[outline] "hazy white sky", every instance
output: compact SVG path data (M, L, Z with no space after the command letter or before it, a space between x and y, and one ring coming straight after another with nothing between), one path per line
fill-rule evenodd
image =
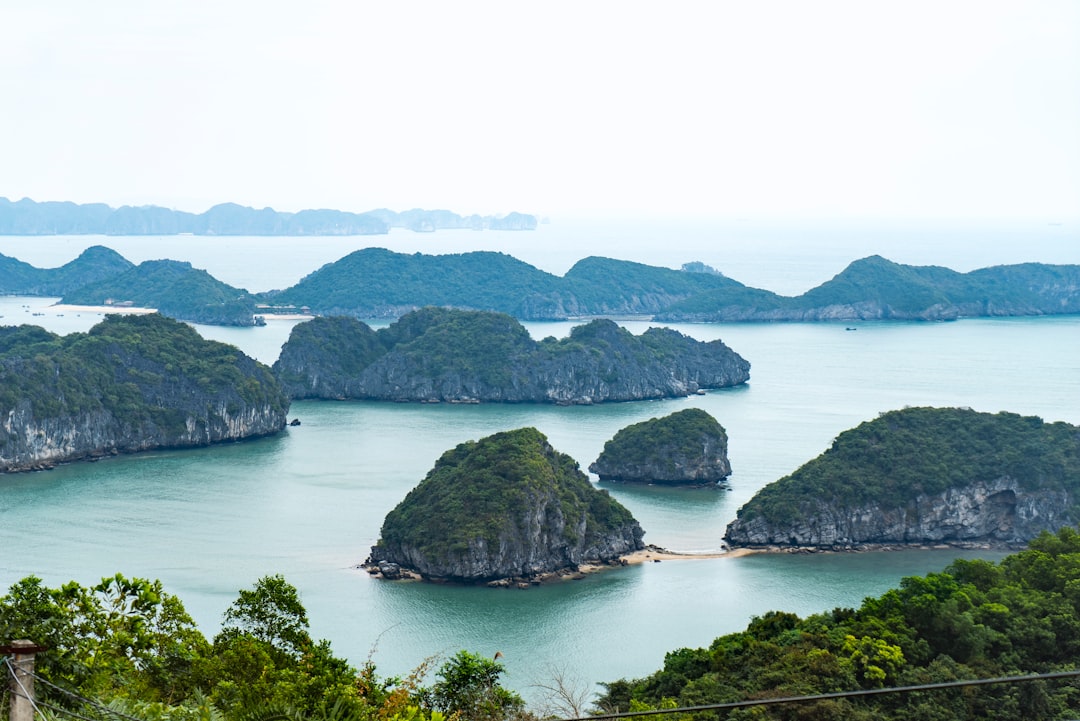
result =
M221 0L0 0L0 197L158 205L199 212L223 200L282 210L441 207L464 213L627 214L1031 217L1053 219L1080 217L1080 1L877 1L539 2L409 2Z

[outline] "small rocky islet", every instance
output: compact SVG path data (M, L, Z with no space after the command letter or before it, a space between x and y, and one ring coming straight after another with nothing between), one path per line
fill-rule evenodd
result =
M504 586L533 584L543 579L576 574L583 565L619 564L623 556L645 548L642 529L630 512L604 490L596 489L574 459L554 449L542 433L532 427L503 432L459 445L443 454L425 478L385 518L379 538L364 565L370 572L388 578L417 575L425 580Z
M731 466L727 455L728 439L725 429L706 411L696 408L689 408L661 418L655 418L628 426L620 430L607 442L597 460L589 466L589 471L598 475L601 481L691 486L715 486L731 475Z

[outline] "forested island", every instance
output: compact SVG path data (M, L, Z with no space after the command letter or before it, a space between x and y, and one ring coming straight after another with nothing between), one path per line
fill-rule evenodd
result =
M199 446L272 434L284 428L289 401L268 368L232 346L204 339L190 326L155 314L108 317L88 332L59 336L35 326L0 326L0 463L0 472L40 469L71 461L151 449Z
M524 585L547 576L576 572L582 564L607 564L644 547L642 529L629 511L604 491L594 488L573 458L552 448L546 437L534 428L523 428L464 443L442 455L424 479L385 518L378 541L365 565L391 578L399 577L401 568L418 573L424 579L487 583L491 585Z
M704 343L667 328L652 328L637 337L610 320L601 319L573 328L568 338L535 341L517 320L502 313L426 308L406 314L388 327L376 331L360 321L345 317L321 317L295 326L272 369L292 398L357 399L423 402L527 402L575 404L681 397L704 389L740 385L749 379L749 363L719 340Z
M598 475L600 480L667 485L716 485L732 473L727 453L728 438L725 429L710 415L701 409L689 408L661 418L655 418L628 426L618 431L613 438L606 442L600 455L589 467L589 471Z
M361 249L318 269L288 288L252 293L220 282L188 264L165 260L133 265L108 249L96 247L59 269L39 269L0 254L0 294L63 295L66 302L103 302L108 298L138 307L155 308L172 317L201 323L251 325L258 305L303 308L317 315L345 315L361 318L395 318L428 305L505 313L521 320L539 321L589 317L642 317L664 322L685 322L913 320L933 321L972 317L1080 314L1080 266L1030 263L986 268L965 273L934 266L907 266L874 256L853 262L833 279L797 297L780 296L770 291L748 287L696 261L677 270L600 257L583 258L560 278L503 253L485 251L445 255L403 254L380 248ZM177 267L164 273L163 264ZM180 282L180 267L188 277Z
M843 548L942 543L999 547L1021 547L1041 533L1080 522L1080 427L1005 412L992 414L959 408L909 408L886 413L839 435L829 449L788 476L765 486L742 508L727 529L725 539L731 546Z
M473 229L530 230L537 226L535 216L514 212L501 216L459 215L450 211L414 209L402 212L381 209L358 213L327 209L310 209L297 212L281 212L268 208L256 209L232 203L217 204L200 215L151 205L114 208L101 203L81 204L54 201L38 202L25 198L14 202L0 196L0 235L74 235L155 236L183 234L237 236L329 236L386 234L394 226L421 232L461 228Z

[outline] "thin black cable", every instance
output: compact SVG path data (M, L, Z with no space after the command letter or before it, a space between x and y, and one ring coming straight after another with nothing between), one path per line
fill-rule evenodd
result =
M39 705L49 709L57 713L73 717L82 721L100 721L100 718L96 718L80 714L61 706L55 705L45 701L39 701Z
M72 698L99 710L123 719L127 721L145 721L145 720L116 710L95 700L88 698L77 693L61 687L35 673L32 676L38 681Z
M30 694L20 679L20 674L34 676L22 669L16 670L9 658L5 657L4 664L7 668L18 689L11 689L11 694L19 696L28 700L35 712L40 715L40 710L33 695Z
M761 699L678 708L617 713L566 719L562 721L597 721L674 713L686 713L711 710L725 710L756 706L786 703L796 703L830 699L856 697L896 693L908 693L916 691L1005 683L1013 683L1048 679L1067 678L1080 676L1080 670L1030 675L968 680L930 684L839 692L823 694Z

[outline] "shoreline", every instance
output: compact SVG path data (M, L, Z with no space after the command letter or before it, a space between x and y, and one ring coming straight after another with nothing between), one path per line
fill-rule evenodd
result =
M147 314L159 312L154 308L148 308L129 306L112 306L104 305L100 306L86 305L74 305L57 303L47 307L60 312L80 312L106 314Z
M456 581L448 579L425 578L415 570L391 564L397 567L389 574L378 564L367 561L353 566L356 570L364 570L371 578L383 580L418 581L452 585L485 586L492 588L525 588L557 582L580 580L591 574L622 567L667 561L736 558L762 552L756 549L741 548L722 551L701 553L683 553L651 545L605 563L581 564L575 569L566 569L539 574L527 577L511 577L486 581Z

